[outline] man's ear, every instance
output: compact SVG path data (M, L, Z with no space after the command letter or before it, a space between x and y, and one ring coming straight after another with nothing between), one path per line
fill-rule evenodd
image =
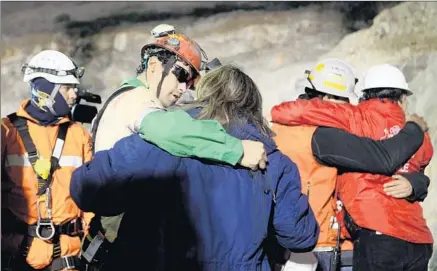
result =
M407 99L408 96L404 94L402 94L401 99L400 99L402 103L404 103L408 100Z
M158 63L159 63L159 61L157 57L151 57L148 61L148 68L150 68L150 70L153 74L156 71Z

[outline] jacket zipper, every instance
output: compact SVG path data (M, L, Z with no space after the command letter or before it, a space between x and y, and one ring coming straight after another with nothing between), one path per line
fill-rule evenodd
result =
M262 189L261 192L262 201L261 204L261 214L263 214L264 210L264 199L265 201L264 197L265 197L264 193L264 189ZM259 178L261 182L261 187L264 187L265 184L264 179L260 173L260 178ZM265 225L265 221L264 220L262 225ZM267 189L269 189L268 187Z
M307 197L309 201L310 191L310 182L308 182L307 185Z
M256 220L257 221L258 206L256 205L255 205L257 211L253 213L253 217L252 234L252 241L255 245L256 238L257 226ZM258 186L257 179L254 172L249 171L249 173L248 173L252 180L254 192L254 196L257 197L257 191L259 190L257 186Z

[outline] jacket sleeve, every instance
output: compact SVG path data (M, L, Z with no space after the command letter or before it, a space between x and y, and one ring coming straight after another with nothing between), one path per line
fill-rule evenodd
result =
M180 158L172 156L155 146L142 140L138 135L135 134L119 140L112 149L97 152L92 160L83 165L74 171L70 186L71 197L82 211L98 213L104 216L113 216L122 213L130 203L141 201L141 191L144 191L144 186L154 180L159 181L174 180L177 176L177 170L181 162Z
M395 136L389 139L378 141L363 137L359 137L339 129L322 127L317 128L312 138L312 148L314 156L318 162L327 166L336 167L343 172L364 172L387 175L391 175L397 171L403 164L407 162L410 158L421 146L424 138L424 134L419 126L412 122L408 122L406 126Z
M297 166L286 157L283 157L283 161L286 165L285 169L279 181L276 193L276 203L274 209L273 225L278 243L285 248L296 251L311 251L317 243L319 232L319 227L308 201L307 197L301 193L301 182Z
M91 145L92 140L90 134L87 130L83 129L83 136L84 140L83 147L83 162L85 163L89 162L92 158L92 143ZM83 223L84 235L85 237L88 233L89 228L92 218L94 217L94 213L90 212L85 212L81 211L81 218L83 219Z
M170 153L176 156L185 157L195 157L213 160L235 165L239 162L243 154L243 148L240 140L227 134L225 130L218 121L212 120L197 120L192 118L189 114L182 110L176 110L170 111L160 110L146 114L142 120L139 131L140 136L147 141L151 142Z
M428 193L428 187L430 183L430 179L424 174L426 168L430 162L432 158L434 152L430 137L428 133L425 133L423 144L408 163L411 168L408 173L402 172L397 172L405 176L412 186L413 190L413 194L405 199L411 202L416 201L424 201Z
M3 199L7 198L3 196L4 194L9 192L8 186L6 181L8 177L7 176L6 167L5 169L6 155L6 150L7 140L9 132L9 128L8 127L5 123L5 119L2 119L1 122L1 171L2 169L1 178L1 198ZM3 200L1 200L2 206L3 208Z
M7 126L5 122L5 119L2 119L1 122L1 157L2 167L6 157L5 156L6 147L7 137L9 132L9 128Z
M305 125L322 126L338 128L344 130L350 130L350 120L354 119L355 111L359 111L352 104L337 104L324 101L318 98L314 98L310 100L299 99L295 101L286 102L273 107L271 111L271 116L272 122L287 125Z
M413 194L405 199L411 202L420 201L420 202L424 201L428 194L428 188L430 183L430 179L422 172L414 172L410 173L404 173L402 174L410 183L413 189Z
M83 162L85 163L91 160L93 155L92 154L92 139L90 133L86 130L84 128L84 134L83 153Z
M421 148L422 150L419 149L420 153L421 151L421 156L419 160L419 164L421 172L422 171L424 171L426 167L427 167L431 160L434 152L433 147L429 133L427 132L425 135L422 147Z

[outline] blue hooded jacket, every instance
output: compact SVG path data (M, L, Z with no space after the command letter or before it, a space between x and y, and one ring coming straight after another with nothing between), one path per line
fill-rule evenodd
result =
M301 194L301 183L297 166L277 149L275 143L261 134L253 125L247 124L229 129L229 133L238 138L264 142L268 156L268 167L265 173L258 171L253 172L244 168L191 158L182 158L176 157L143 140L135 134L119 140L112 149L95 153L94 159L77 169L73 174L70 189L72 198L82 210L109 216L125 213L118 235L118 247L112 258L117 257L119 266L114 261L113 266L125 270L152 270L152 261L162 260L168 265L165 270L270 270L265 251L265 242L268 236L273 236L282 247L295 250L311 250L317 242L319 231L318 225L305 195ZM165 230L167 248L163 259L157 259L156 246L160 228ZM157 215L164 219L156 219Z

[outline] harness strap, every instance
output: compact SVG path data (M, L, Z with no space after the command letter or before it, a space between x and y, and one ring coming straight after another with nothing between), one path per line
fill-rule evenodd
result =
M27 235L33 237L37 237L36 232L37 224L29 225L24 222L20 220L8 209L4 208L2 211L2 233L17 233ZM55 235L68 235L73 237L77 236L81 236L83 233L83 229L82 218L79 217L70 221L60 225L54 225ZM49 230L43 227L39 230L45 237L44 231Z
M89 234L84 238L82 248L82 258L90 264L97 265L102 265L106 262L108 255L108 248L112 245L105 236L102 231L98 231L96 235L93 237Z
M18 131L20 136L21 137L26 150L28 154L28 158L31 164L34 165L38 159L38 155L37 150L31 138L29 131L28 132L27 120L23 118L17 116L16 113L13 113L7 116L10 121Z
M68 121L67 123L60 124L58 135L53 152L51 158L51 168L49 176L46 181L39 189L38 194L41 195L45 192L47 188L49 188L52 182L52 178L54 171L58 168L59 164L59 161L65 141L66 136L69 125Z
M169 57L166 63L164 63L163 68L162 76L157 88L157 98L159 98L161 92L161 88L164 80L166 76L167 76L174 65L177 61L177 59L175 55L173 55Z
M86 261L89 264L98 268L100 266L104 265L108 257L108 251L112 243L107 239L105 235L106 231L102 224L101 217L97 215L93 217L90 223L88 232L87 236L83 240L81 251L81 259Z
M81 230L77 230L78 226L72 227L72 224L82 225L82 222L80 218L72 221L58 226L57 227L58 232L52 240L56 242L53 243L53 260L51 264L40 270L55 271L66 269L66 270L77 269L80 267L81 263L80 259L76 256L61 256L61 249L60 244L59 235L63 234L68 235L73 237L77 236L81 237ZM37 238L36 233L36 225L32 225L28 227L28 233L23 239L20 245L19 249L19 253L16 257L12 256L8 264L13 266L11 270L15 270L14 265L20 265L20 263L25 264L26 260L29 250L34 238Z
M21 258L26 259L27 256L30 248L30 246L33 240L33 237L31 236L25 236L22 241L20 245L19 252L20 253L19 257L23 257Z
M81 236L83 232L82 223L82 219L80 218L76 218L76 219L61 225L54 225L55 231L55 235L67 235L72 237ZM29 225L27 228L27 235L30 236L34 237L38 237L37 232L37 225ZM44 227L39 229L40 233L42 236L46 236L50 235L51 228Z
M49 265L44 268L37 270L42 271L51 271L70 270L74 270L81 269L83 265L79 257L75 256L60 256L54 259ZM12 271L35 270L27 264L27 263L24 259L21 261L17 261L17 259L6 257L7 262L2 262L2 270ZM3 266L3 264L7 264L9 266Z
M91 128L92 142L92 152L94 155L95 151L95 145L97 130L101 119L106 109L112 100L114 99L121 94L128 91L140 86L143 85L145 86L141 81L136 78L132 78L134 79L129 79L122 82L121 86L113 93L108 98L105 103L96 116L94 120Z
M61 155L65 140L67 131L69 126L68 122L60 124L57 139L50 160L51 164L49 176L46 180L42 178L37 174L38 184L38 191L37 195L40 196L49 188L52 182L52 176L54 172L58 167L59 159ZM7 116L11 122L18 131L26 150L28 154L28 158L35 172L34 166L38 158L38 152L34 143L30 135L26 119L21 117L17 116L15 112Z
M80 268L82 264L78 256L61 256L60 257L54 258L54 259L51 264L47 270L53 271L64 270L69 270L80 269Z
M20 251L24 253L27 257L27 251L33 239L38 237L36 233L37 229L37 224L29 225L22 221L17 218L9 209L4 209L6 210L2 210L2 218L5 222L2 226L2 233L16 233L26 235L21 245ZM50 240L55 244L59 235L67 235L73 237L83 237L83 231L82 218L79 217L75 219L60 225L54 225L55 232L54 237ZM49 234L45 234L45 231L50 231L50 229L44 227L39 231L43 236L47 236Z
M53 259L57 258L61 256L61 251L59 239L57 242L53 244Z
M341 229L342 225L340 219L339 220L339 215L341 211L337 209L337 201L339 200L338 195L339 186L338 181L336 181L334 194L335 206L334 204L335 212L335 218L337 225L336 245L333 249L333 257L331 258L330 265L331 270L338 270L339 266L340 266L341 254Z

